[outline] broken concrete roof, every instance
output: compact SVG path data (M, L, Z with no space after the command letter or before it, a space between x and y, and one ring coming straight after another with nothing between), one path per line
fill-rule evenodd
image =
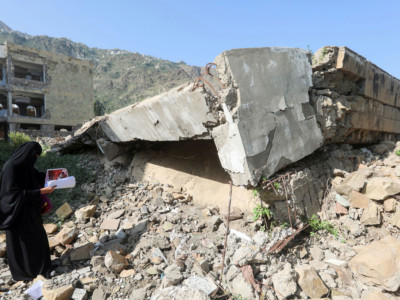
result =
M211 138L206 126L208 124L216 124L216 120L210 112L210 109L207 104L205 94L198 91L190 92L188 86L179 90L174 89L162 94L148 99L134 105L123 108L114 112L108 116L106 121L101 125L104 132L111 141L116 142L124 142L137 140L156 141L177 141L183 139L199 138L200 137Z
M269 176L312 153L325 142L346 142L359 143L375 141L399 132L396 126L400 121L400 113L398 109L400 82L365 59L347 48L325 47L315 53L312 67L306 50L301 49L272 47L268 48L236 49L223 52L215 60L215 69L210 70L211 63L193 85L187 84L134 105L119 110L87 126L75 135L68 145L78 138L86 144L98 140L97 131L95 137L92 128L98 123L101 128L101 135L116 143L141 141L168 141L212 139L216 146L221 164L235 185L257 185L262 176ZM81 138L85 133L92 138L85 140ZM361 116L367 117L364 123Z

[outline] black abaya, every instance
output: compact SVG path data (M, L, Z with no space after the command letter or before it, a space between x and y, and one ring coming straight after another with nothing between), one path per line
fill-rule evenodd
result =
M35 142L28 142L18 147L11 157L5 164L0 179L0 229L6 229L6 234L7 256L10 270L14 280L32 280L39 274L45 276L50 269L50 251L47 237L40 214L41 199L40 194L40 189L44 184L45 174L38 171L33 167L37 157L42 151L41 146Z

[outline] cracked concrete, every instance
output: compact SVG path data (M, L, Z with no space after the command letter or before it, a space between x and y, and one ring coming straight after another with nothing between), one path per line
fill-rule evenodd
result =
M323 193L316 192L325 190L333 169L331 161L335 160L336 166L342 158L332 155L323 157L318 165L306 168L294 164L313 153L323 145L348 143L357 144L400 138L400 81L385 72L359 55L345 47L323 47L315 53L311 66L306 49L272 48L237 49L226 51L215 58L216 68L204 73L197 85L187 84L87 123L60 147L63 152L80 149L84 146L108 145L108 149L119 149L114 145L135 145L127 150L135 153L131 175L139 180L153 180L186 187L195 202L215 204L225 202L230 180L237 186L257 186L261 177L270 177L290 164L297 172L291 176L289 189L297 214L309 216L320 209ZM236 188L233 194L240 195L234 204L242 209L247 209L253 200L249 190ZM269 194L267 199L273 199L277 215L285 216L287 203ZM179 159L173 155L188 147L187 140L191 140L190 152L196 157L191 160ZM355 169L360 161L353 161L351 171ZM114 153L105 153L107 157L114 157ZM112 144L106 144L107 138Z

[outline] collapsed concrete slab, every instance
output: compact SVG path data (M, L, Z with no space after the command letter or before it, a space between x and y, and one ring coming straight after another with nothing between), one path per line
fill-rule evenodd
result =
M309 102L308 92L311 86L311 67L305 50L284 48L256 48L254 49L237 49L224 52L215 59L216 69L213 77L207 69L208 80L204 76L200 79L207 84L191 86L185 85L139 103L114 112L98 123L102 130L102 134L115 143L138 141L175 141L189 139L214 139L221 165L229 174L234 184L245 186L249 185L256 186L261 176L270 176L284 167L310 154L321 146L323 142L322 134L317 124L315 114Z
M139 103L118 110L107 116L106 122L101 123L102 130L109 139L114 142L125 142L138 140L153 141L176 141L187 139L211 138L207 128L217 123L207 104L207 95L199 91L189 92L190 88L187 84L179 89L174 89L160 95L145 100Z
M119 156L126 144L135 146L128 149L135 154L131 167L131 175L138 180L158 181L186 189L198 204L215 204L223 207L231 180L237 186L256 186L262 176L269 177L291 164L292 171L287 178L288 196L297 215L310 216L320 210L325 191L335 168L353 172L363 160L361 151L354 160L348 161L340 150L326 147L317 156L317 162L299 161L318 150L322 145L347 143L360 144L400 138L400 81L345 47L324 47L316 52L312 60L312 69L305 50L282 48L237 49L224 52L215 59L215 70L208 65L205 72L193 84L189 83L165 93L88 122L59 148L61 152L75 151L85 146L90 147L97 146L109 160ZM286 194L281 192L279 196L267 193L264 198L274 209L276 218L288 218ZM254 207L254 198L251 191L237 187L234 191L234 205L244 210ZM194 143L188 149L187 139Z

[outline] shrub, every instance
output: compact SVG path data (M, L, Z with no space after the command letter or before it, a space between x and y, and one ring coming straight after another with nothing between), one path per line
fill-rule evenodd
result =
M261 205L257 205L257 206L253 208L253 220L255 221L259 219L259 218L264 219L270 219L272 216L272 211L267 207L265 207Z
M94 178L92 170L81 163L82 156L78 155L64 155L62 156L56 153L43 151L42 155L38 159L35 166L38 170L44 172L48 169L59 168L67 168L70 175L76 177L76 186L71 189L62 189L56 190L51 194L49 196L53 205L53 212L65 202L72 204L88 199L81 187L83 183L91 182ZM15 148L13 145L0 141L0 170L2 170L4 164L12 154ZM46 222L53 219L52 214L45 217ZM44 150L47 147L43 147Z
M14 147L8 143L4 141L0 141L0 170L2 170L4 164L9 158L12 154L14 150Z
M19 132L10 132L9 135L10 144L15 148L22 144L26 142L31 141L30 137L27 135L23 133Z

